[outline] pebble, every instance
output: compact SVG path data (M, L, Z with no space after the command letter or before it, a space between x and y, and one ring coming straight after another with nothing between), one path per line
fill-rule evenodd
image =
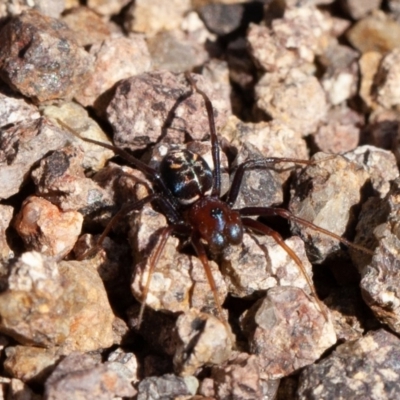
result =
M342 398L355 398L364 396L372 400L394 399L400 391L399 384L399 368L397 360L400 355L400 343L397 337L382 329L370 332L356 341L351 341L338 346L332 354L317 364L305 368L300 376L299 389L299 399L304 400L327 398L336 398L339 392Z
M0 41L2 45L0 51L0 76L5 81L15 90L37 103L42 103L57 100L69 100L83 87L91 72L93 60L91 56L82 48L78 44L74 34L64 23L59 20L45 16L35 11L30 11L13 18L0 32ZM51 65L47 62L51 53Z

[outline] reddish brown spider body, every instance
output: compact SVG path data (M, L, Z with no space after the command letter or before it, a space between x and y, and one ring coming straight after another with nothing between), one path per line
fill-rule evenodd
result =
M119 148L89 139L85 140L113 150L145 174L154 185L154 192L141 200L126 204L112 219L98 241L99 247L112 226L130 211L141 209L144 204L151 202L168 218L169 225L161 230L159 243L151 255L148 277L143 290L141 312L138 319L140 324L153 273L169 237L174 234L189 240L203 265L213 294L220 319L225 321L216 286L210 267L205 246L209 248L211 254L219 254L229 245L237 245L241 243L245 229L273 237L276 241L296 263L307 281L311 291L325 316L324 309L317 297L311 281L307 275L300 259L285 243L279 234L261 222L247 217L252 216L279 216L302 224L360 250L370 253L370 251L351 243L337 235L293 215L286 209L270 207L249 207L236 210L232 208L238 196L244 173L249 170L259 168L270 168L277 163L290 162L309 165L311 161L299 160L288 158L268 158L261 160L251 160L241 164L236 170L230 189L222 201L221 196L221 175L219 146L215 128L212 105L207 95L197 87L191 76L186 76L191 85L204 99L209 121L214 170L212 170L200 155L184 150L173 151L166 155L161 164L159 170L155 170ZM66 125L59 121L61 125L68 129Z

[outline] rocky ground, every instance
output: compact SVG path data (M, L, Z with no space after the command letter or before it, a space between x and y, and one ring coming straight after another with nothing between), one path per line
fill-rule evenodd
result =
M8 0L0 5L0 399L289 399L397 399L400 395L400 182L398 164L400 160L400 1L314 0L170 0L53 0L29 1ZM279 207L292 212L289 223L282 219L259 219L283 236L283 246L270 237L246 230L241 245L228 247L220 255L207 254L224 315L220 315L202 263L186 239L170 236L152 275L142 323L139 314L152 259L168 225L167 217L147 204L136 211L123 215L107 234L100 247L95 245L113 215L131 201L139 201L152 193L153 181L110 144L124 149L156 170L170 149L186 148L201 155L212 165L209 122L203 99L184 76L186 71L211 100L221 149L222 193L226 193L237 167L248 160L265 160L272 157L299 159L304 161L269 163L245 174L234 208ZM299 221L300 217L332 233L327 235ZM107 142L106 148L80 138ZM283 249L286 244L298 258L292 257Z

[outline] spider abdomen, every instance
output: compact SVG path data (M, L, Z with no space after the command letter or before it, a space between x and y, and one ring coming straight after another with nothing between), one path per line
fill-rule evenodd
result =
M165 156L160 165L160 172L163 180L171 192L181 204L187 205L193 203L203 196L207 196L211 193L212 185L212 171L204 159L200 155L184 149L182 150L175 150L171 151Z

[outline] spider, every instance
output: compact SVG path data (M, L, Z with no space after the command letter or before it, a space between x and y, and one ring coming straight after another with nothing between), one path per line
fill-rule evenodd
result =
M114 225L130 211L139 210L147 203L153 203L166 217L170 225L161 229L159 242L151 254L149 273L142 294L142 302L138 320L140 325L143 315L153 273L169 237L175 235L185 238L190 242L203 266L213 295L219 319L226 322L218 296L218 291L207 256L206 245L212 255L221 253L228 245L240 245L245 229L261 234L271 236L287 253L295 262L304 276L312 294L325 318L328 318L299 257L284 241L280 234L251 216L278 216L302 224L359 250L371 254L369 250L352 243L341 237L294 215L288 209L272 207L246 207L234 210L233 206L239 194L243 177L246 171L259 168L272 168L276 163L288 162L310 165L313 161L290 158L269 157L264 159L248 160L238 166L228 192L221 198L221 180L220 149L216 131L212 104L205 92L199 89L191 75L187 72L186 77L192 89L201 95L204 101L209 124L213 166L213 171L201 156L188 150L172 150L163 159L158 170L154 169L123 150L112 145L86 138L82 138L62 121L58 120L59 124L81 139L112 150L142 172L153 183L153 192L138 201L126 203L112 218L100 237L96 246L79 258L85 258L98 249Z

